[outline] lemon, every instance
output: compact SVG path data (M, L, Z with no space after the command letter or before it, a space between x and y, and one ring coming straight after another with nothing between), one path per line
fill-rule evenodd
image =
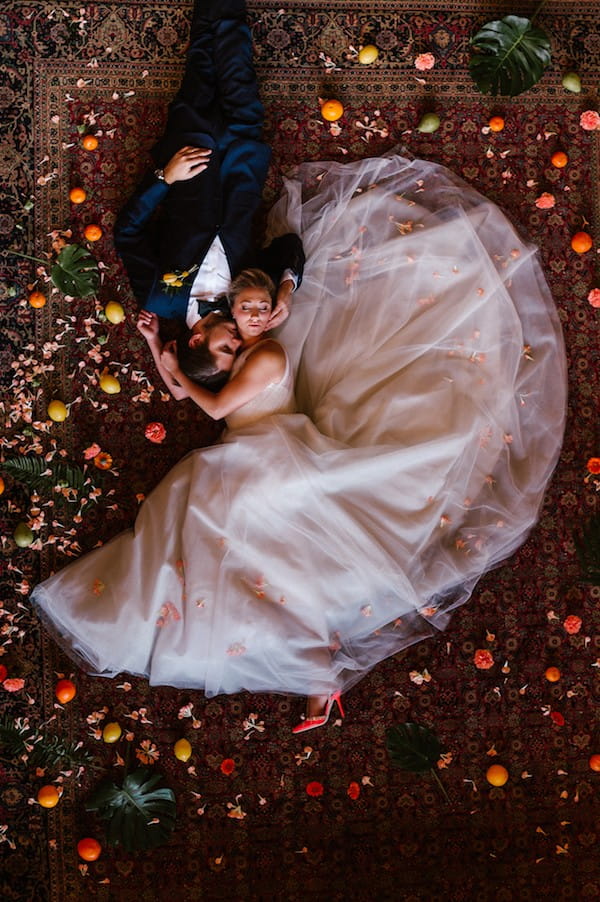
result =
M52 400L48 406L47 411L48 417L55 422L62 422L69 416L69 412L65 404L61 401L57 400Z
M125 317L125 312L121 304L112 300L111 302L107 303L105 307L104 312L108 321L114 324L121 323Z
M108 394L118 394L121 390L121 386L117 378L107 373L105 373L100 376L99 385L102 391Z
M373 45L366 45L359 51L358 58L359 63L366 65L373 63L378 57L379 53L378 48Z
M489 767L486 773L486 780L493 786L500 787L505 785L509 778L509 774L507 770L503 765L495 764Z
M187 762L191 756L192 752L192 747L188 740L184 738L181 738L174 744L173 751L176 758L183 762Z
M118 741L122 734L122 730L120 726L117 722L109 722L104 727L102 734L102 738L104 742L110 744Z
M30 546L34 540L34 533L25 522L20 522L15 529L13 536L14 540L18 547L25 548Z
M423 133L433 133L439 129L441 122L439 116L434 113L425 113L422 117L417 127L417 130Z

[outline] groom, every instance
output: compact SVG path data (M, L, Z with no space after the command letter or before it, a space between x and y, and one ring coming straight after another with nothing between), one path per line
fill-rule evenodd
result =
M147 175L119 215L114 228L115 245L123 261L134 293L144 310L159 316L180 320L190 331L190 348L193 342L206 357L208 347L207 378L218 377L231 369L234 355L215 356L210 349L212 332L230 315L226 295L231 279L249 265L266 270L277 287L270 329L282 323L289 314L292 293L301 281L304 261L301 239L292 232L275 239L266 250L252 252L253 219L260 204L271 153L262 139L263 112L253 68L251 34L245 22L245 0L195 0L185 72L179 92L170 105L165 133L151 151L158 168Z

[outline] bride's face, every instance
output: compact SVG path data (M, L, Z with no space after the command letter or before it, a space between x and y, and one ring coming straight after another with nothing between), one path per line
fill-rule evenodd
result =
M238 293L232 305L232 315L237 325L238 331L243 340L255 338L261 335L265 330L272 311L272 299L266 290L258 288L245 288Z

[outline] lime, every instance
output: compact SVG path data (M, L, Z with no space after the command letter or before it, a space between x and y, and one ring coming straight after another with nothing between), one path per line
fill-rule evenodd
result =
M439 116L434 113L425 113L422 117L417 127L417 130L423 133L433 133L439 129L441 122Z
M14 530L13 537L18 547L25 548L30 546L34 540L34 533L25 522L20 522Z
M577 94L581 92L581 81L579 76L576 72L570 71L565 74L562 79L562 86L569 91Z

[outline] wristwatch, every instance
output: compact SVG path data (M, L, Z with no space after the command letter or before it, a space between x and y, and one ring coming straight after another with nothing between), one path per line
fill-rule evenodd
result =
M157 168L154 172L154 176L159 180L165 182L165 180L164 169L160 168Z

